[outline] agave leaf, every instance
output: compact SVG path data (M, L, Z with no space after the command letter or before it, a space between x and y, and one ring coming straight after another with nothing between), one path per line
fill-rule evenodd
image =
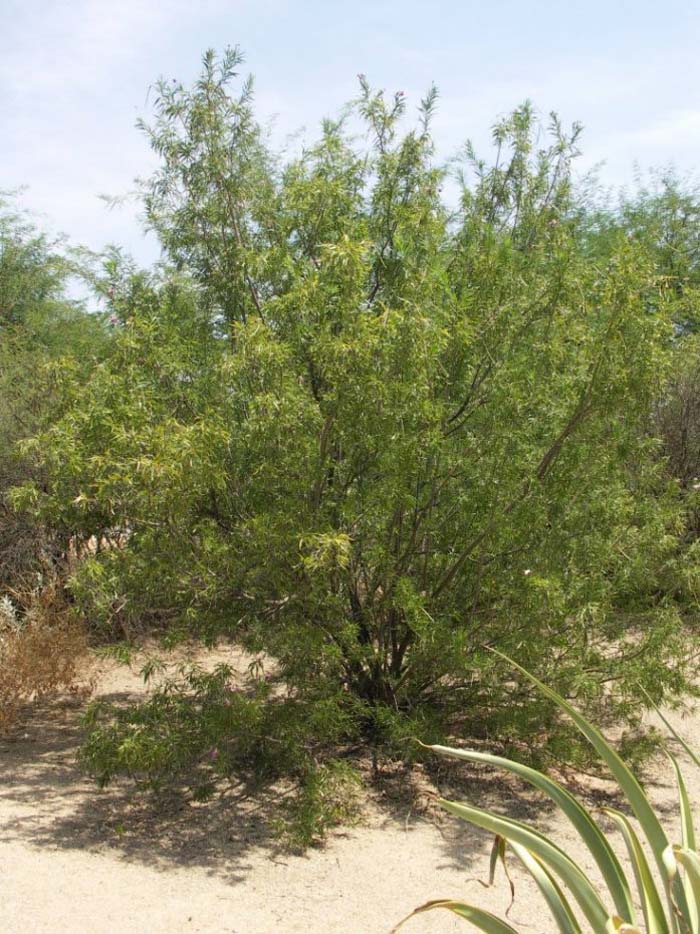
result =
M544 835L522 823L475 807L439 799L441 806L462 819L504 837L511 843L518 843L525 847L547 867L559 876L575 898L592 927L593 931L603 931L611 916L589 879L565 852Z
M581 934L581 929L566 897L553 876L539 859L532 854L527 848L513 841L510 845L515 854L533 878L544 897L561 934Z
M646 934L642 930L635 925L632 925L625 922L618 916L614 916L609 920L605 930L605 934Z
M667 836L654 810L635 776L621 758L596 727L592 724L567 701L556 692L507 656L495 649L490 650L518 670L529 681L566 713L606 763L621 790L625 795L649 843L661 875L665 882L670 879L664 857L664 853L670 846ZM688 907L682 884L677 880L673 893L667 885L667 897L675 919L675 908L684 917L688 917Z
M497 866L499 859L505 867L505 848L506 842L503 837L496 835L493 842L490 858L488 887L493 886Z
M643 911L648 934L668 934L669 926L659 894L645 854L638 837L632 825L625 815L613 808L603 808L604 813L608 814L622 832L625 841L636 879L639 896Z
M690 802L685 781L679 763L673 755L667 752L675 772L679 795L679 805L680 809L683 844L685 850L695 852L696 848L694 827ZM690 914L689 921L693 932L697 932L700 927L700 907L697 895L693 885L693 878L687 869L683 884Z
M392 930L392 934L399 930L410 918L417 914L441 908L448 910L470 922L476 927L487 934L518 934L517 930L510 925L493 914L470 904L459 901L447 899L438 899L427 902L413 911Z
M528 782L549 796L567 817L578 832L598 865L620 917L627 923L634 924L636 920L633 900L625 873L609 842L585 807L559 783L534 769L509 759L483 752L433 745L427 747L441 755L490 765L507 770Z
M680 766L676 758L672 754L667 753L675 772L679 796L679 803L681 818L683 845L686 849L694 851L696 848L695 833L690 801L685 782Z
M690 907L690 922L692 934L697 934L700 929L700 858L696 852L688 848L673 845L673 854L676 860L685 870L685 889Z
M642 930L635 925L631 925L623 921L619 916L615 916L611 918L606 926L605 934L645 934Z

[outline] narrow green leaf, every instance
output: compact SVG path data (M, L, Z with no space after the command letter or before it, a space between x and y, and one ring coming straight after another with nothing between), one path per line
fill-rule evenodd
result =
M592 724L566 700L509 657L495 649L490 650L518 670L527 679L566 713L606 763L621 790L625 795L651 847L653 855L663 879L668 879L663 853L671 845L654 810L635 776L596 727ZM676 904L680 913L687 916L688 908L682 884L678 883L673 893L667 888L667 897L672 909Z
M595 931L602 931L611 916L589 879L565 852L544 835L522 823L478 808L439 799L439 803L447 810L459 817L487 830L505 837L511 843L518 843L525 847L550 869L558 875L569 889Z
M685 890L690 906L690 923L692 934L697 934L700 930L700 858L697 852L686 847L681 847L674 845L673 852L675 859L685 869Z
M618 810L610 808L603 808L604 813L608 814L622 832L636 879L639 897L643 911L648 934L668 934L670 929L657 888L646 857L636 832L627 817Z
M679 743L691 759L696 766L700 768L700 758L677 731L655 703L651 699L648 693L642 687L641 689L660 718L669 731Z
M560 934L580 934L581 929L565 895L553 876L539 859L532 854L528 849L513 841L510 845L515 854L531 875L544 897L557 926Z
M489 879L487 887L491 887L494 883L496 870L499 860L503 868L504 873L509 884L511 899L508 909L506 911L506 917L513 904L515 896L515 887L509 872L506 860L506 849L507 841L501 835L495 835L492 847L489 870Z
M521 778L548 795L563 812L578 832L591 853L602 874L618 913L625 922L634 924L636 920L633 901L625 873L609 842L595 822L592 816L573 795L557 782L534 769L509 759L487 753L435 745L428 747L440 755L491 765L504 769Z
M679 796L679 803L681 818L683 845L686 849L696 851L696 842L694 826L689 796L683 775L679 764L675 757L671 754L667 753L675 772Z
M696 851L696 840L691 807L683 774L675 757L667 752L675 771L678 789L683 841L684 847L688 850ZM696 894L693 890L692 880L688 873L683 880L683 885L688 903L689 921L693 932L700 930L700 905ZM660 709L651 699L645 690L645 695L668 730L681 746L694 764L700 768L700 758L673 726Z
M430 901L416 909L405 918L392 930L392 934L399 930L407 921L417 914L442 908L448 910L470 922L476 927L487 934L518 934L517 930L507 923L491 913L470 904L454 900L444 899Z
M494 884L496 868L499 860L504 864L505 856L505 849L506 841L502 836L495 835L490 856L489 871L489 876L488 887Z

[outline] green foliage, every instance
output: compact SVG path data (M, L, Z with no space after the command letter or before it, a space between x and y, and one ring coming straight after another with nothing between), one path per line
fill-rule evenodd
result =
M12 200L4 191L0 196L1 219L0 224L0 325L5 329L13 325L30 326L36 321L43 330L48 330L45 320L51 311L60 319L66 310L62 294L67 270L66 262L46 237L38 233L30 222L11 207Z
M9 590L16 597L37 587L37 575L50 576L52 567L65 549L66 541L53 529L13 509L10 491L15 485L32 480L37 484L42 483L43 473L20 451L19 442L34 435L61 414L63 401L57 387L56 368L68 368L75 383L85 378L93 362L105 352L107 333L99 317L89 315L76 303L66 298L66 286L71 267L59 250L60 244L52 243L11 207L11 201L0 198L0 593Z
M218 61L209 52L194 87L161 83L148 136L162 164L144 190L146 212L172 266L162 276L137 273L114 254L101 287L116 318L111 353L84 381L64 367L59 388L73 403L25 448L46 480L14 494L40 520L101 546L77 567L71 586L77 603L95 625L127 637L146 628L211 639L221 634L273 659L291 700L246 699L241 717L303 710L311 738L318 704L336 725L335 739L370 738L394 751L406 748L408 736L488 735L523 745L534 735L551 754L570 759L576 751L553 706L536 691L505 680L503 664L485 646L509 652L595 715L639 723L639 682L657 699L688 687L689 637L678 610L679 543L684 507L648 430L649 414L672 361L679 294L658 262L656 234L628 237L627 221L593 215L571 180L581 128L542 127L527 104L494 127L495 159L482 161L468 146L458 167L459 204L448 205L441 194L449 173L435 161L430 125L437 94L430 90L407 129L405 97L374 91L365 79L345 118L324 121L318 141L285 161L270 150L254 117L251 81L232 92L241 55L233 50ZM122 770L173 772L209 746L206 710L219 702L204 691L194 729L186 691L158 695L151 706L104 721L86 748L91 769L105 777ZM166 716L183 741L159 745L147 730L127 755L120 745L130 716ZM351 135L359 121L367 142Z
M252 677L248 684L241 686L232 681L233 672L229 666L221 665L210 673L193 666L183 667L176 676L165 678L145 703L121 709L97 702L86 715L90 733L80 755L86 768L104 785L116 774L124 772L156 789L185 775L192 789L206 784L212 776L246 775L251 779L273 779L286 774L301 774L310 764L316 744L328 744L341 736L344 724L339 705L331 703L319 693L308 700L273 695L271 680ZM147 680L154 672L150 667L143 672Z
M347 730L346 699L325 696L320 689L302 698L285 695L283 687L254 664L245 682L236 681L231 667L219 664L211 673L194 666L183 666L172 676L163 676L147 701L124 709L100 702L91 705L86 716L88 735L79 755L84 769L104 786L117 774L126 774L154 792L174 787L186 789L194 800L202 802L228 783L262 788L283 780L292 783L272 824L283 842L291 848L303 848L321 839L330 827L353 820L357 805L357 772L344 761L329 757ZM146 681L158 674L161 666L153 660L142 671Z
M674 319L678 328L684 333L696 333L698 329L698 301L700 285L700 204L698 183L692 178L683 179L673 169L651 172L648 182L638 177L633 193L625 192L620 198L617 210L595 216L600 228L597 238L598 242L605 242L606 236L617 236L621 233L642 246L653 258L657 269L674 295L675 303Z
M441 801L442 805L457 816L497 834L492 857L492 876L498 858L505 864L505 850L509 846L539 887L557 929L564 934L575 934L583 930L578 916L583 915L592 930L633 934L680 934L697 931L700 914L700 855L697 850L691 807L683 775L675 758L669 754L678 785L683 845L671 845L656 813L633 773L596 727L565 700L517 664L524 677L562 710L605 762L640 827L653 856L659 881L655 878L634 825L625 814L614 808L602 809L623 835L633 874L624 871L608 840L584 805L559 784L546 776L514 761L479 752L438 746L431 747L437 754L473 762L486 763L515 774L549 796L572 824L596 863L606 890L604 895L567 852L542 833L518 821L463 804ZM432 900L408 916L441 907L471 921L476 928L489 932L516 930L492 914L456 900ZM700 760L663 718L669 728L699 767ZM637 918L636 903L642 908L643 928Z
M274 826L284 844L290 849L303 850L312 844L321 842L332 827L340 825L346 826L357 819L359 806L358 785L360 776L348 763L333 759L320 766L315 766L292 798L285 801L284 816L276 820Z

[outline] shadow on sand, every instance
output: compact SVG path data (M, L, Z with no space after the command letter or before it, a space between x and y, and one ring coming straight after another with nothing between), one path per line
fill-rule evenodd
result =
M120 779L102 791L81 773L75 760L81 737L82 702L64 698L37 702L26 709L12 735L0 739L0 836L7 842L52 849L74 849L115 854L122 859L160 869L195 866L232 882L243 880L250 869L253 854L285 862L299 857L283 852L269 824L280 812L280 793L274 789L247 793L244 788L233 789L201 805L176 794L158 798L135 789L134 784ZM383 833L411 832L426 821L435 825L442 836L442 854L437 853L436 869L455 869L485 879L490 836L443 814L435 800L435 792L496 810L546 829L557 818L546 800L516 780L488 769L447 762L426 772L421 766L407 773L403 768L381 774L367 799L367 825ZM134 696L126 692L100 695L105 702L124 703ZM351 829L334 832L333 838L356 833ZM609 793L602 793L606 803L610 802ZM595 806L595 796L586 795Z

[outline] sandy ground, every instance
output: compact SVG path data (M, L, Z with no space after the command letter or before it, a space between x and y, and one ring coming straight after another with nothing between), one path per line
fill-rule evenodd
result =
M10 934L166 934L270 934L274 932L385 934L414 907L433 897L461 897L502 914L511 900L504 877L489 891L478 881L486 878L490 839L453 819L436 821L430 809L422 811L419 799L379 794L367 803L363 825L334 833L325 846L298 856L281 853L265 827L265 810L275 802L218 800L203 807L182 804L158 810L122 783L100 792L78 772L75 762L81 703L67 699L34 704L13 736L0 741L0 931ZM582 848L553 812L528 790L487 773L465 775L463 798L535 822L580 854ZM540 897L512 862L517 897L508 919L519 931L546 934L551 930ZM97 694L121 701L144 690L137 676L127 669L103 664L97 678ZM667 769L660 761L652 776L651 794L675 833L675 795ZM434 912L414 918L404 929L409 934L458 932L471 929L446 912ZM700 748L699 718L673 716L687 738ZM590 801L607 796L604 784L586 781L584 790ZM687 769L691 796L700 801L700 774Z

